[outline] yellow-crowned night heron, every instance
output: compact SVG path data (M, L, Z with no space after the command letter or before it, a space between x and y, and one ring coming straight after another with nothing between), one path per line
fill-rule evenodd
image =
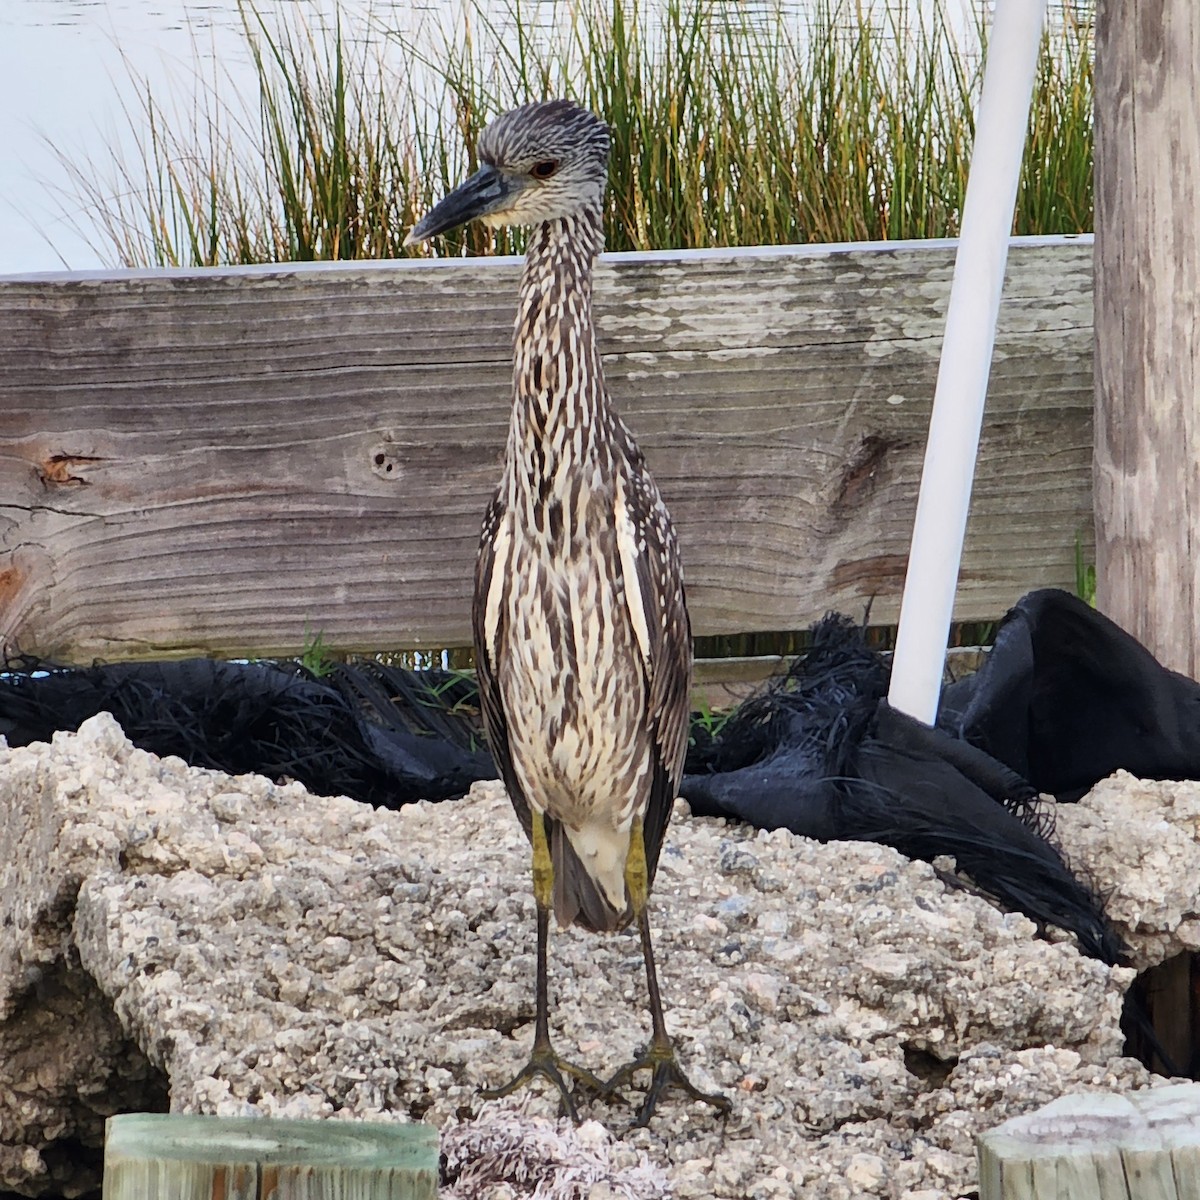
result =
M635 440L609 401L590 308L593 263L603 244L602 215L610 142L606 124L572 103L554 99L506 112L485 130L479 144L480 169L412 228L406 246L478 218L488 225L533 226L520 286L514 337L513 406L502 480L484 518L475 578L474 635L482 708L492 750L518 817L532 844L538 942L535 1038L531 1060L510 1083L491 1094L504 1095L539 1075L553 1083L573 1118L577 1110L564 1076L608 1096L646 1067L652 1078L637 1123L647 1123L662 1092L671 1086L727 1112L728 1100L695 1089L680 1069L664 1022L647 917L647 899L682 770L688 734L691 643L676 539L671 520ZM554 1054L548 1028L547 945L550 907L560 923L606 932L636 921L645 961L652 1021L651 1043L606 1083Z

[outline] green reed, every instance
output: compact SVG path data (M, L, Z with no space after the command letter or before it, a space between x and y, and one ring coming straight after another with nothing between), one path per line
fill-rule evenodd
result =
M497 112L543 95L568 95L606 117L614 138L606 227L609 249L639 249L936 237L956 234L971 148L980 66L977 39L960 44L940 3L922 19L913 0L895 0L882 12L843 0L813 0L806 18L711 0L560 0L553 4L510 0L507 11L466 0L456 17L439 31L411 39L392 34L385 54L370 50L362 32L269 20L247 3L242 21L257 80L257 99L244 111L213 80L182 110L169 109L147 90L130 118L140 136L138 161L75 167L76 180L103 251L121 265L193 265L399 256L405 231L422 212L474 167L478 135ZM1092 208L1091 28L1076 18L1057 25L1044 38L1015 233L1081 232L1090 229ZM432 253L451 254L517 250L520 236L478 228L438 242Z

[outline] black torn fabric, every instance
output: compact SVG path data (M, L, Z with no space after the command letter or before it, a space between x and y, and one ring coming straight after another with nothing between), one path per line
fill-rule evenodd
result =
M276 779L296 779L318 795L345 795L377 806L394 807L423 798L437 800L461 796L475 780L493 777L492 759L468 723L454 716L453 707L473 685L450 673L404 671L376 664L337 668L322 680L295 664L239 663L199 659L64 669L26 659L9 662L0 681L0 732L12 746L48 740L56 730L73 730L98 711L110 712L133 743L160 756L176 755L192 765L237 774L254 772Z
M1040 791L1066 801L1078 799L1100 780L1121 768L1143 779L1200 779L1200 683L1162 666L1147 649L1121 627L1073 595L1055 588L1029 592L1006 615L991 651L979 672L945 689L938 723L1012 768Z

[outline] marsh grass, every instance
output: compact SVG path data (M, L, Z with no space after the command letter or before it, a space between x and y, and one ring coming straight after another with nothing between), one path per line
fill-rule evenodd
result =
M140 107L126 114L137 136L138 157L133 163L115 153L108 170L94 162L71 167L97 231L96 247L123 265L191 265L395 257L423 194L413 186L421 162L404 106L406 98L365 44L347 39L340 23L317 33L300 20L273 24L248 5L241 6L243 29L258 94L242 108L227 77L199 78L190 106L173 108L142 85Z
M243 110L216 79L200 87L191 106L172 111L143 87L141 109L128 115L140 135L138 160L76 166L75 179L96 226L98 248L121 265L182 265L395 257L413 220L473 168L479 132L497 112L544 95L567 95L605 116L615 133L606 227L609 249L635 249L933 237L956 234L971 147L980 62L978 43L959 44L940 2L922 19L913 0L896 0L883 11L840 0L814 0L803 20L790 8L771 15L711 0L559 0L555 3L509 0L507 10L467 0L451 23L418 37L404 37L375 25L371 35L269 20L247 3L241 12L258 93ZM1091 32L1088 23L1068 15L1044 39L1015 233L1080 232L1091 228ZM454 254L519 250L519 236L472 228L434 246L433 253Z

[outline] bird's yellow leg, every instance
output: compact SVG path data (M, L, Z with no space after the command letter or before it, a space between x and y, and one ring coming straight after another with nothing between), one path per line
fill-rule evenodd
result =
M553 1049L549 1036L548 1013L548 938L554 874L543 814L533 811L532 818L533 889L537 913L537 952L535 1037L530 1059L514 1078L499 1088L482 1090L481 1095L487 1100L506 1096L541 1075L559 1091L562 1109L573 1121L578 1122L579 1117L572 1090L568 1087L564 1075L569 1076L594 1093L599 1093L604 1086L597 1077L584 1068L560 1058Z
M625 883L640 937L645 965L652 1022L652 1036L649 1045L632 1061L619 1069L604 1086L604 1094L611 1096L616 1089L629 1083L637 1071L645 1068L651 1071L651 1083L634 1125L647 1125L663 1092L671 1088L682 1090L691 1098L709 1104L724 1115L732 1109L729 1099L720 1093L705 1093L693 1085L679 1066L673 1043L666 1029L651 939L648 917L649 876L642 823L639 817L633 823L625 871Z
M552 902L554 871L546 831L544 815L535 811L532 815L532 871L534 896L538 909L549 912Z
M629 848L624 871L627 892L635 918L639 920L648 903L649 875L646 857L643 825L640 818L635 818L631 827Z

